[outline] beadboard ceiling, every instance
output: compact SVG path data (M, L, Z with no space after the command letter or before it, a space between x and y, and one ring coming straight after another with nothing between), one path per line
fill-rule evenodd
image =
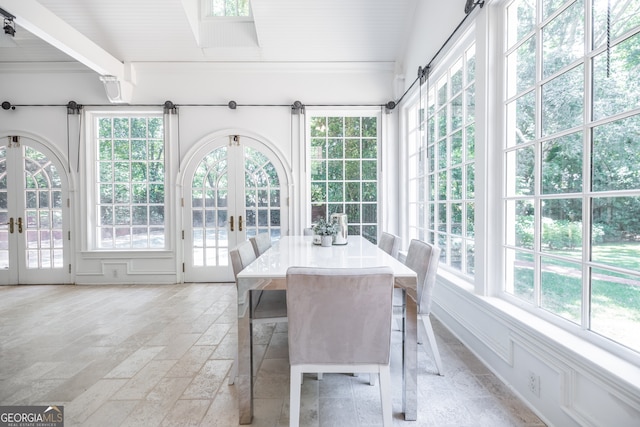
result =
M224 22L214 19L203 19L201 0L0 0L0 7L16 16L15 47L0 47L0 65L8 63L45 63L75 62L90 49L101 49L120 63L233 62L267 62L282 63L299 62L392 64L403 55L419 2L426 1L437 15L442 9L463 9L465 1L397 0L251 0L252 17L249 21ZM68 46L86 41L91 45L74 47L71 54L65 53L55 42ZM57 29L67 24L69 31L58 34ZM52 27L42 29L49 37L43 37L38 31L54 22Z

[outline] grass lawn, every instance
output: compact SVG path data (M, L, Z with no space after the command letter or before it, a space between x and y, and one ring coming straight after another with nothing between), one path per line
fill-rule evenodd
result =
M614 266L638 272L638 276L616 272L603 268L593 268L591 279L591 330L640 352L640 341L637 337L637 332L640 327L640 243L632 243L604 244L593 247L593 261L601 264ZM555 259L542 256L541 308L580 325L582 298L582 272L580 263ZM519 252L515 267L515 295L533 303L534 282L533 269L533 255ZM581 251L554 251L552 254L580 259Z

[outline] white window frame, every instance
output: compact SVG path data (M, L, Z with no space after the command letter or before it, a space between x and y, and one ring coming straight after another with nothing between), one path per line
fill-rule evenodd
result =
M502 175L500 190L500 214L495 216L502 218L499 232L501 236L500 250L489 255L499 257L500 271L495 271L497 280L503 286L499 289L493 289L496 295L514 305L523 309L612 353L630 360L637 360L638 353L590 330L590 316L589 269L602 266L589 261L588 256L591 250L590 233L591 221L590 216L591 198L608 196L607 192L594 193L587 185L591 179L589 168L590 151L588 147L591 140L589 134L594 127L639 113L638 108L595 121L590 116L592 105L591 93L592 59L604 49L587 47L586 54L547 77L541 78L541 46L536 43L536 65L537 69L534 86L536 108L535 137L531 145L535 154L535 173L536 189L535 194L527 197L506 194L510 183L505 157L507 152L516 150L518 146L514 145L507 147L507 105L522 94L519 93L507 98L507 54L514 51L514 47L507 47L507 14L506 9L513 1L500 1L501 28L503 34L497 35L496 47L501 58L499 62L504 73L501 105L496 110L502 121L504 127L498 132L503 143L500 147L500 160ZM549 254L540 248L541 230L539 218L542 214L541 203L556 198L575 198L582 201L582 219L583 227L582 258L574 261L582 272L582 307L578 325L545 309L540 306L540 285L541 265L540 258L549 258ZM525 301L506 290L509 286L513 287L513 283L509 283L508 262L505 251L517 248L508 242L513 233L507 229L509 221L507 203L525 198L534 200L536 241L531 253L534 257L534 278L535 294L533 303ZM554 195L542 194L540 190L541 166L540 147L542 143L577 132L582 132L584 142L583 167L583 184L582 191L575 193ZM578 66L585 67L583 92L584 100L583 120L581 125L549 135L542 135L541 124L542 117L541 106L542 86L558 74ZM537 41L541 39L540 34L543 25L573 3L567 1L541 23L538 19L534 24ZM586 45L590 39L591 23L585 18L584 31ZM535 2L540 13L541 5L539 0ZM624 195L635 192L625 191ZM615 271L617 267L609 267Z
M338 107L327 109L319 109L306 107L305 112L304 131L306 144L305 145L305 158L306 170L302 171L302 181L304 184L304 205L302 209L303 217L303 227L307 227L311 225L312 218L311 205L311 145L310 122L312 117L324 116L345 117L360 117L375 116L377 120L377 199L376 203L377 207L377 234L376 239L379 237L383 227L383 214L382 210L383 206L384 195L382 181L382 163L381 156L383 132L383 117L380 109L364 108L350 108ZM351 224L348 217L347 221ZM362 224L361 220L358 224Z
M86 124L86 154L82 172L86 179L82 180L82 186L81 191L86 195L85 202L82 207L83 228L86 232L86 236L81 245L84 251L91 252L133 253L148 252L169 252L173 246L171 213L169 192L171 183L169 177L172 172L169 168L171 155L168 139L169 131L169 124L161 110L144 108L133 108L124 110L110 109L85 111ZM97 120L101 117L154 117L163 120L164 160L164 247L153 248L149 247L103 248L98 246L99 237L97 233L98 223L98 172L97 166L98 152L97 144L98 138L98 131Z
M401 111L402 134L401 155L404 166L402 181L406 183L402 196L408 208L401 219L403 223L402 249L406 249L411 239L416 238L431 242L433 239L428 235L434 231L429 229L430 220L429 215L429 166L427 137L426 133L428 110L427 99L430 90L437 94L434 87L444 75L450 84L449 74L450 68L458 61L465 62L467 51L474 45L475 53L476 71L474 83L476 103L479 98L478 93L483 83L481 68L484 64L482 58L478 61L477 43L475 39L476 25L471 23L456 40L452 41L452 47L441 60L433 65L427 82L417 89L413 91ZM463 232L460 238L474 241L477 253L479 248L476 242L481 242L484 227L478 227L479 221L483 216L480 210L484 205L479 199L478 188L478 155L483 152L482 146L484 139L481 134L485 127L479 126L481 114L477 107L474 122L475 126L475 151L474 162L469 162L463 158L461 166L464 170L471 163L475 164L475 197L471 199L463 197L460 203L473 202L475 209L475 227L474 238L465 237ZM448 273L449 281L467 287L475 282L483 283L477 278L485 273L483 268L478 269L478 257L476 257L475 273L471 275L450 266L441 260L439 271ZM423 163L424 171L420 172L411 163L409 148L410 138L422 148L424 157ZM409 194L412 188L420 189L420 181L411 176L412 171L422 178L425 193L421 201L416 197ZM464 75L461 94L465 101L465 92L469 86ZM423 222L421 227L419 207L420 203L424 203ZM446 236L451 237L450 222L448 217ZM465 134L467 123L465 118L460 130ZM448 125L446 140L450 141L451 129ZM466 117L466 102L463 102L463 117ZM449 92L447 104L444 108L448 110L451 97ZM421 120L421 124L411 123L412 119ZM463 140L463 149L466 150L466 136ZM443 248L443 257L446 256L448 248ZM424 112L420 118L421 106ZM418 212L409 212L416 208ZM450 164L445 170L449 172ZM466 180L466 169L463 174ZM450 205L447 196L446 203ZM463 180L465 186L467 181Z

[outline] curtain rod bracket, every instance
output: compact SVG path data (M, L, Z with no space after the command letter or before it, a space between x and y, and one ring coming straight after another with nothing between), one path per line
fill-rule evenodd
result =
M67 105L66 104L68 116L69 115L71 115L80 114L80 110L84 107L74 101L69 101Z
M418 69L418 78L420 82L421 85L425 83L428 77L430 70L430 66L428 65L424 67L419 66Z
M385 113L388 114L392 113L392 112L395 108L397 106L396 102L392 101L390 101L385 104Z
M164 102L164 114L176 114L177 112L177 107L172 101L168 100Z
M468 14L477 6L483 7L485 3L485 0L467 0L465 5L465 9L464 10L465 14Z
M297 100L291 105L291 110L292 114L300 114L304 112L305 107L303 103L301 101Z

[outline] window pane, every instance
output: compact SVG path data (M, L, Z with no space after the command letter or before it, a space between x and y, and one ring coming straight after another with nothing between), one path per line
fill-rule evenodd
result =
M581 268L579 264L569 262L548 257L542 257L541 262L541 307L557 315L575 323L579 324L581 319L582 297L582 277Z
M466 66L466 83L468 84L475 81L476 64L475 63L475 43L467 50L466 55L467 59Z
M592 0L593 4L593 32L594 48L600 47L607 42L607 29L609 28L609 39L615 39L632 29L640 25L640 0ZM610 6L609 25L607 25L607 12L608 6Z
M535 82L535 38L531 37L521 45L512 53L507 58L507 65L508 69L507 78L507 97L511 97L528 89L532 88Z
M461 271L462 269L462 254L463 250L462 239L455 237L451 237L450 258L449 262L450 266L456 270Z
M592 309L591 330L614 340L636 351L640 351L640 342L637 338L637 332L640 328L640 277L633 275L622 274L608 270L594 268L591 272L592 294L591 292ZM631 255L624 252L625 257ZM632 255L637 259L637 253Z
M475 243L473 240L465 239L467 265L466 266L466 273L470 275L474 275L475 271Z
M555 78L543 86L542 91L542 132L543 136L547 136L559 131L581 125L583 123L584 97L583 91L584 77L583 66L581 65L570 70Z
M506 233L506 244L527 249L534 249L534 206L532 198L522 200L512 200L507 203L507 207L506 218L508 219Z
M466 119L467 123L472 123L475 119L475 85L470 85L465 92L466 112Z
M507 286L505 290L509 293L528 302L535 302L534 273L534 267L533 256L531 253L507 249L505 252L506 278L505 282Z
M463 83L463 79L462 60L458 60L451 68L450 72L451 74L451 93L454 95L462 91Z
M475 164L472 163L467 165L466 172L466 190L465 199L473 199L475 196Z
M533 140L536 136L535 131L535 93L532 91L507 104L507 146L510 147Z
M450 108L450 115L451 131L456 130L462 126L463 112L463 104L462 95L458 95L451 101Z
M542 2L543 14L543 19L545 19L551 15L554 12L568 0L543 0Z
M507 176L506 174L507 196L526 195L534 195L535 173L535 156L533 147L529 146L507 152L506 156Z
M582 133L576 133L542 143L542 194L550 194L580 192L582 189L582 168L583 142Z
M451 140L451 165L453 166L457 165L463 161L463 138L462 131L458 131L452 135Z
M466 237L475 237L475 210L474 203L466 203L466 222L465 220L466 228Z
M640 196L635 197L616 197L592 198L592 227L591 231L592 247L591 260L595 262L632 270L640 272L640 267L637 262L640 258Z
M516 0L511 3L507 9L507 14L508 18L507 23L507 30L508 46L512 46L524 36L533 30L535 22L535 3L528 0Z
M594 97L593 114L595 120L634 109L640 107L640 67L638 61L637 50L640 43L640 32L634 36L611 48L609 55L607 50L593 58L594 88Z
M552 253L557 255L570 257L581 259L582 255L582 199L547 199L542 202L542 223L541 227L542 233L541 237L542 251Z
M608 123L594 128L593 133L592 154L593 158L592 179L592 185L593 191L621 190L630 189L640 189L640 114L628 118Z
M450 170L451 178L451 182L449 183L450 191L450 200L458 200L462 199L463 189L462 187L463 183L462 168L458 167L459 168L454 168Z
M556 17L544 27L542 32L543 42L543 79L548 77L577 59L584 55L584 39L583 2L577 1Z

